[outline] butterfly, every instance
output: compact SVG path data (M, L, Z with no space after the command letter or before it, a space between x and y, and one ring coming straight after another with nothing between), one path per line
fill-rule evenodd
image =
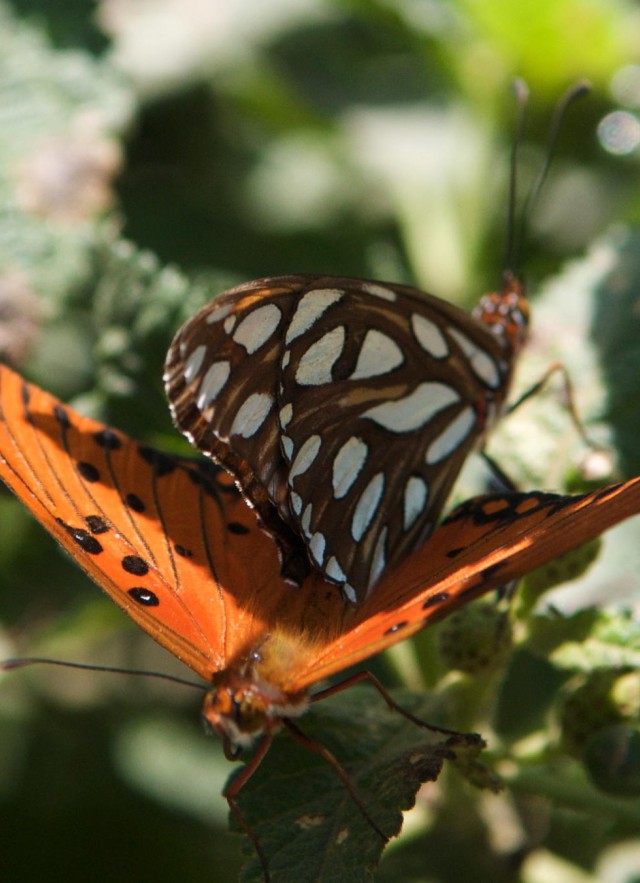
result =
M493 494L469 499L447 516L425 543L380 579L375 591L357 607L342 597L320 571L311 571L299 588L284 579L275 543L264 531L227 472L207 461L198 462L158 452L103 424L80 415L6 367L0 365L0 477L95 582L152 637L209 684L203 705L203 717L221 737L228 756L234 758L238 749L257 744L252 759L225 791L230 807L256 846L267 878L269 861L236 805L237 794L264 757L276 732L284 726L307 747L316 747L294 723L313 700L317 684L405 638L498 585L505 584L640 511L640 477L577 497L541 492ZM342 768L328 751L323 754L339 773Z
M192 443L234 475L243 494L282 547L284 575L300 583L311 565L339 587L351 603L362 603L386 570L393 572L399 562L431 534L463 461L497 419L508 391L515 359L527 335L528 308L522 285L512 273L505 272L502 290L483 296L473 314L410 287L329 276L281 276L251 282L228 291L206 305L179 330L168 353L165 371L166 389L175 422Z

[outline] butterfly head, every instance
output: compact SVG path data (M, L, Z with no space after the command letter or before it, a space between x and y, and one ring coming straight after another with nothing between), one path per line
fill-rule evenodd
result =
M207 693L203 705L203 717L207 724L217 731L224 740L241 747L248 747L254 739L267 729L268 713L268 705L261 695L241 684L236 685L220 683Z
M226 745L230 744L244 748L249 747L256 738L265 733L275 732L281 725L282 718L299 716L309 705L306 691L292 694L260 677L255 670L245 673L232 669L226 669L214 678L214 684L205 697L202 713L206 723L218 733Z
M526 340L529 320L529 309L524 284L509 270L504 270L502 289L488 294L482 298L473 312L474 317L488 327L500 339L504 340L511 348L512 358L517 355Z

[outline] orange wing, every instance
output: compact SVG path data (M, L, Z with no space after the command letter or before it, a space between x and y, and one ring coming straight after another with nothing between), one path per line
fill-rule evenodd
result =
M336 587L315 573L298 590L282 579L275 541L261 531L253 514L225 474L209 464L158 453L97 422L83 417L8 369L0 365L0 476L79 564L145 631L209 682L219 670L261 658L261 673L274 685L293 695L397 642L486 591L511 580L599 534L617 522L640 512L640 478L578 497L539 493L518 493L474 498L457 509L419 550L382 579L375 594L358 609L345 603Z
M351 625L313 657L308 667L297 672L291 683L285 682L285 690L299 689L357 663L411 635L489 590L504 585L604 532L617 523L640 512L640 477L581 496L561 495L541 492L498 494L470 499L453 511L425 544L394 571L385 575L372 598L356 611Z
M265 593L275 605L292 590L280 578L275 543L259 529L253 512L246 506L227 474L208 463L199 463L158 453L97 422L81 416L4 366L0 366L0 477L80 565L130 617L162 645L207 680L240 652L243 644L264 633L265 625L250 599Z

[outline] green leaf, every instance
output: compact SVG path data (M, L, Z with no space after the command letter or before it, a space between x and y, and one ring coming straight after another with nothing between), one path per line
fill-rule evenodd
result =
M635 22L628 7L605 0L592 0L587 5L579 0L525 0L516 4L505 3L500 0L462 0L460 7L467 15L470 22L495 50L499 46L510 70L515 68L521 75L557 92L568 82L578 77L588 77L598 82L608 80L620 66L632 63L632 43L628 37L629 29L635 30Z
M89 272L88 252L96 235L97 221L113 201L111 186L122 161L117 140L131 120L134 103L131 89L113 66L81 52L55 52L38 31L16 20L4 5L0 5L0 220L0 277L20 278L27 287L53 304L74 288Z
M567 642L581 642L588 638L600 614L595 608L588 608L569 615L565 615L552 610L546 613L531 617L528 624L527 650L541 657L547 658L560 647L566 646Z
M620 612L601 612L595 620L589 634L577 642L569 640L558 647L551 655L552 662L559 668L588 672L598 668L624 669L629 668L640 668L640 635L637 624L630 613Z
M518 615L522 617L527 614L542 595L550 589L565 582L577 579L583 575L597 558L603 541L598 537L550 561L542 567L536 569L524 577L518 591L517 603Z
M640 473L640 455L638 447L640 432L640 387L638 383L640 368L640 316L638 294L640 283L640 229L634 227L621 231L611 240L615 250L615 261L598 286L598 298L592 319L592 335L597 348L608 392L606 415L614 430L615 443L625 475Z
M256 773L241 791L236 803L262 846L273 880L294 880L298 883L334 883L347 880L355 882L371 880L385 843L360 812L336 772L317 755L295 742L288 732L279 735ZM412 807L420 784L438 779L444 761L460 757L474 779L479 779L478 755L484 743L478 734L448 735L419 727L388 707L368 688L353 688L322 702L302 719L300 727L306 735L328 748L343 766L356 793L372 819L389 838L398 835L402 824L402 811ZM434 714L433 705L416 694L404 693L394 696L404 708L428 721ZM255 856L244 869L242 883L263 881L262 869Z

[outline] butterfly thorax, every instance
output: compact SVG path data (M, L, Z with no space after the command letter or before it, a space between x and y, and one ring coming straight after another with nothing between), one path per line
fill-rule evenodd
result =
M273 732L281 726L282 718L300 716L308 706L307 690L291 695L253 673L247 675L231 670L225 670L215 679L213 688L206 694L202 711L205 721L214 728L225 741L241 747L248 747L255 738L266 732Z

